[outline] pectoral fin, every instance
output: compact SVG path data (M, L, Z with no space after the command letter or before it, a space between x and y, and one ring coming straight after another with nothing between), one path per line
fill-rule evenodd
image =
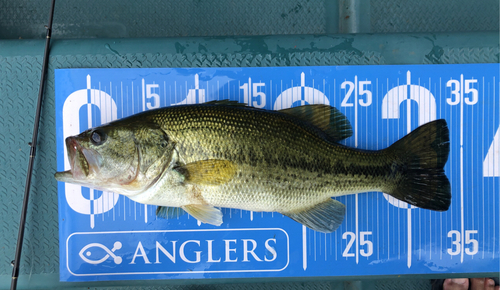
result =
M345 207L343 204L336 200L329 198L329 199L308 209L295 213L281 213L300 223L316 231L327 233L331 233L337 229L343 221L345 213Z
M182 207L185 211L195 218L201 222L218 226L222 225L222 212L218 209L208 205L187 205Z
M185 182L188 183L202 185L220 185L225 183L232 179L236 172L236 166L233 162L226 160L219 160L212 159L208 160L205 160L189 163L183 166L176 168L176 170L185 175Z
M166 219L177 218L187 213L183 210L184 209L178 207L174 207L158 206L156 211L156 215L157 217Z

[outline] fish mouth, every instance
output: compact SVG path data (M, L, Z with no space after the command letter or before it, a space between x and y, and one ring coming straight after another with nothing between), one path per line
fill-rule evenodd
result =
M86 149L79 144L78 140L74 137L69 137L65 140L69 162L71 169L66 171L61 172L57 172L55 175L56 180L64 182L69 182L81 180L85 180L91 174L96 172L99 159L100 155L94 150L90 149Z

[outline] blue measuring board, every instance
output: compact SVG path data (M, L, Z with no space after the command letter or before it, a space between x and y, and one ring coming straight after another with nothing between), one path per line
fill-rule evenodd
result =
M58 183L60 239L60 280L65 281L92 281L99 280L280 277L344 276L499 272L500 129L499 64L461 64L454 65L353 66L319 67L223 68L65 69L56 70L56 110L57 166L59 171L70 169L63 140L67 137L104 123L155 108L227 99L236 100L254 107L276 110L308 104L328 104L337 108L350 120L355 134L342 143L348 146L373 150L386 148L420 125L436 119L445 118L450 129L450 154L445 169L452 186L452 202L449 211L439 212L420 209L392 199L380 192L371 192L335 198L346 205L346 217L341 226L332 234L315 232L280 214L223 209L223 224L218 227L200 223L188 214L175 219L157 219L155 215L156 206L139 204L112 192L104 192L66 183Z

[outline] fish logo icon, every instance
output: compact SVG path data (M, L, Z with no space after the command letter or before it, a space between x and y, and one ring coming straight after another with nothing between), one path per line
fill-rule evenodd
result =
M122 247L122 243L118 241L116 241L113 246L111 250L102 244L98 243L91 243L82 248L80 252L79 253L80 257L87 263L96 265L102 263L108 259L110 257L112 257L115 264L121 264L122 262L122 258L114 254L115 251L121 249ZM109 254L107 254L102 258L98 260L92 260L87 257L91 256L92 252L87 249L94 248L92 247L100 248L107 252Z

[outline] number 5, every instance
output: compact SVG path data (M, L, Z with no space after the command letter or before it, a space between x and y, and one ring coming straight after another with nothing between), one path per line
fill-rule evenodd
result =
M471 244L472 244L472 250L468 248L465 249L465 253L469 255L474 255L478 253L478 242L476 239L472 239L471 236L473 234L477 234L477 230L468 230L467 232L466 230L465 243L466 245Z
M256 101L253 102L253 106L257 108L264 108L266 104L266 96L264 92L260 91L258 91L259 87L263 87L266 85L263 83L253 83L253 97L259 97L260 99L260 104Z
M372 103L372 93L370 90L366 89L365 90L365 85L371 85L371 81L360 81L359 84L359 94L357 95L362 95L366 94L366 101L360 99L359 102L360 105L366 107L371 105Z
M474 88L469 86L472 84L477 83L477 80L473 79L467 79L469 80L465 80L465 94L472 93L472 98L467 98L465 99L465 103L469 105L473 105L477 103L478 101L478 93L477 89Z
M151 102L147 102L145 106L149 109L159 108L160 106L160 96L157 94L155 92L154 94L152 89L157 88L160 86L157 84L147 84L146 87L146 97L148 100L151 99L153 100L153 105Z
M366 251L363 249L360 250L360 254L365 257L368 257L372 255L373 253L373 242L369 240L365 240L365 236L370 235L373 233L371 232L360 232L360 246L367 245L367 251Z

